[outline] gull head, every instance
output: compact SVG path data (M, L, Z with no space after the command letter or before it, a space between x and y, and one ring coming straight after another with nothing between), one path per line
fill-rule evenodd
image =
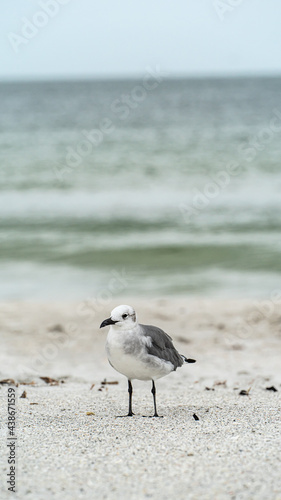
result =
M111 311L111 316L103 321L100 326L101 329L106 326L113 325L116 327L119 327L123 329L129 329L133 328L136 324L136 315L135 311L131 306L127 305L119 305Z

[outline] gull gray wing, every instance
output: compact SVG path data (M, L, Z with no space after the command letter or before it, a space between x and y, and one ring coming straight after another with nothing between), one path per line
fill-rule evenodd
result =
M148 354L155 356L166 361L171 362L174 366L174 370L175 370L182 365L184 361L181 355L177 351L174 346L171 337L161 329L157 327L150 325L144 325L140 324L142 334L151 340L151 345L147 342L146 348Z

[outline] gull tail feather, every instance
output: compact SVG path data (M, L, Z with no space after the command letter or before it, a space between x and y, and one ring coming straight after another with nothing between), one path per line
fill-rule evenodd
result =
M187 358L183 355L180 356L183 358L183 359L185 363L195 363L196 361L196 360L189 358Z

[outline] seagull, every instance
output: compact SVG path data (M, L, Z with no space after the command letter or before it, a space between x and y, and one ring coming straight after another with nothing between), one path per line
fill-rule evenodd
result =
M133 379L144 380L152 380L152 385L151 392L153 396L154 408L154 413L153 417L159 417L156 405L156 395L155 380L165 376L180 367L185 363L195 363L194 359L187 359L184 355L180 355L174 347L171 337L161 329L155 326L138 324L135 310L130 305L120 305L112 310L110 317L106 319L101 323L100 328L110 326L106 343L106 351L109 362L114 369L127 377L128 381L129 405L128 415L123 415L131 418L134 414L132 410L132 395L133 391L132 382Z

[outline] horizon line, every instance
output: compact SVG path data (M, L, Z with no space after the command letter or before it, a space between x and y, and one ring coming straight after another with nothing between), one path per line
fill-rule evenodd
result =
M67 75L49 75L35 76L34 75L15 77L10 76L4 77L0 77L0 84L15 83L36 83L59 82L75 82L90 81L94 82L103 81L119 81L132 80L136 81L143 78L143 74L127 74L119 75L115 74L109 75L82 75L78 76L69 74ZM281 78L281 71L279 72L252 72L230 73L193 73L195 74L180 73L172 75L168 73L164 76L164 80L193 80L216 79L263 78Z

